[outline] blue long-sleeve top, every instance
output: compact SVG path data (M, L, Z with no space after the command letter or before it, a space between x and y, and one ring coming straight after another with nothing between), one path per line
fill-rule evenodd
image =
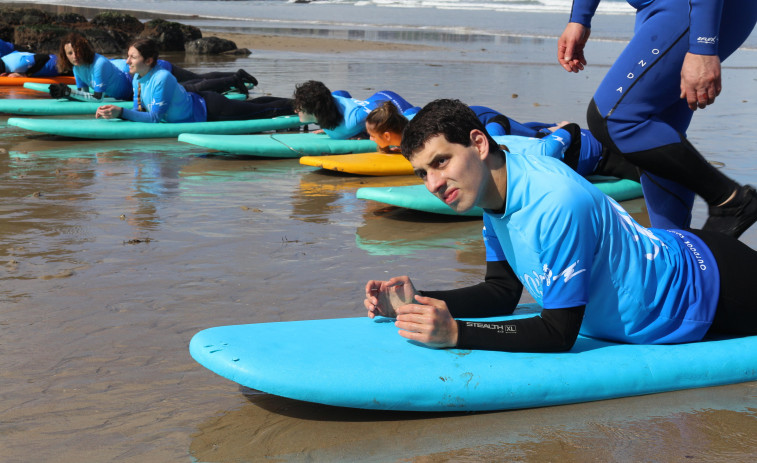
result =
M707 55L716 55L718 51L718 45L720 30L720 22L724 0L689 0L690 4L689 23L690 21L689 51L696 54ZM579 23L588 28L591 28L591 20L601 0L574 0L569 21ZM627 0L629 4L638 10L655 2L662 2L671 0Z
M135 75L132 82L133 86L134 102L133 109L124 109L122 113L121 118L133 121L142 122L203 122L207 120L207 111L205 101L197 94L186 91L169 71L154 66L148 73L143 76ZM140 100L145 111L139 111Z

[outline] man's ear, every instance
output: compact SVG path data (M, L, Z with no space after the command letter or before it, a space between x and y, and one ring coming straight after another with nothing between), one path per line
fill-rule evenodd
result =
M489 150L489 144L488 139L485 133L478 129L473 129L470 133L470 138L472 145L476 147L482 159L488 156Z

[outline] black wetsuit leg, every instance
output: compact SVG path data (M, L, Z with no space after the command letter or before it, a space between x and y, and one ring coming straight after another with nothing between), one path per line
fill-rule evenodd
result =
M718 233L692 229L693 233L700 237L711 251L717 263L720 277L720 294L713 324L709 332L749 335L757 335L757 299L754 295L755 282L756 278L754 272L757 267L757 252L737 239Z
M292 99L276 97L261 97L245 101L231 100L217 93L209 91L198 92L206 102L208 121L239 120L245 120L269 118L286 115L295 115L292 104Z

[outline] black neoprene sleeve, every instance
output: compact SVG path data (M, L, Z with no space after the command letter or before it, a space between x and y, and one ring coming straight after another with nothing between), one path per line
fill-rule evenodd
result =
M489 322L456 320L458 325L458 342L456 347L462 349L473 349L521 352L557 352L571 350L577 338L586 306L580 306L571 308L559 309L543 309L540 316L499 322Z
M542 310L540 316L495 323L457 320L458 328L458 339L457 348L468 349L537 352L554 352L570 350L576 341L584 314L584 306L570 308ZM483 283L469 287L443 291L419 291L422 295L445 301L453 318L479 318L512 314L520 298L523 287L510 266L506 261L487 262L486 278Z
M481 284L463 288L441 291L418 291L424 296L442 300L446 303L451 315L455 318L478 317L485 317L511 314L517 305L522 293L523 286L517 278L507 261L489 261L487 265L485 280Z

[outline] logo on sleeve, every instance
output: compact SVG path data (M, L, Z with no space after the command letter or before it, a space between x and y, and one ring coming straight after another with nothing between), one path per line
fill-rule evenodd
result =
M585 272L585 268L577 268L580 261L578 260L573 263L563 270L556 274L544 263L541 274L534 271L529 274L524 274L521 279L528 292L534 296L539 297L543 296L543 286L546 285L548 287L558 279L563 278L563 282L567 283L572 279L578 275Z
M697 38L697 42L698 44L709 45L715 45L717 42L717 37L706 37L700 36L698 37Z

